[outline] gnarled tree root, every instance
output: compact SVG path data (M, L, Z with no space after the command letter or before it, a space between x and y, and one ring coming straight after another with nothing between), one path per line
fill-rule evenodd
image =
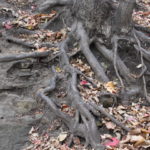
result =
M126 66L119 56L117 54L116 62L117 60L116 64L119 71L121 75L122 77L123 75L123 77L126 81L127 82L129 83L134 80L130 75L130 71ZM113 55L114 55L112 51L108 49L103 45L102 45L97 41L96 40L95 44L100 53L104 55L103 56L107 59L112 63L113 63Z
M35 51L37 52L24 53L20 54L6 54L8 55L4 54L6 55L1 55L0 58L0 62L8 62L20 60L27 58L38 58L50 56L49 55L53 52L49 51L39 52Z
M68 71L71 75L71 77L70 81L71 81L68 91L69 89L68 94L69 100L71 101L72 107L76 110L76 114L74 118L60 111L56 106L54 102L55 100L45 95L49 94L55 90L56 86L57 80L59 77L58 75L53 75L55 76L51 79L50 86L42 90L39 90L37 95L49 104L51 110L55 113L57 117L61 118L62 120L67 126L72 134L77 136L85 138L86 142L86 146L90 145L89 144L94 148L99 150L104 149L104 145L103 147L100 143L100 136L96 125L94 116L90 113L95 111L97 113L92 113L96 115L96 116L100 116L98 112L96 111L99 111L115 123L126 131L130 131L130 129L129 129L122 124L122 123L118 121L113 117L106 112L102 106L98 106L95 104L91 103L87 103L87 104L83 102L76 87L77 81L77 74L76 69L72 68L67 68L67 73ZM79 117L81 114L82 121L79 122Z
M70 102L68 103L76 110L76 114L75 117L71 117L63 112L60 111L56 106L53 99L46 95L51 93L52 92L53 92L56 87L56 82L58 77L59 78L58 74L54 71L55 73L54 77L51 80L50 86L44 89L39 91L37 95L49 104L50 108L57 116L61 118L64 123L66 124L70 131L72 135L70 136L76 135L84 138L86 142L85 141L85 146L87 146L90 144L93 148L97 150L101 150L105 148L104 146L100 144L100 135L97 127L95 117L93 116L101 116L100 113L109 118L115 123L122 128L127 131L130 131L130 129L126 128L122 123L118 121L112 116L107 113L102 106L96 106L96 104L90 103L86 103L83 101L77 88L77 81L78 75L81 72L76 69L77 68L72 67L69 61L69 57L66 52L67 46L68 41L69 43L69 35L68 38L63 42L62 42L60 47L61 51L61 60L65 74L67 74L67 81L68 81L67 96ZM85 51L87 47L90 52L89 48L88 41L89 40L84 40L84 46L83 43L83 39L87 39L88 38L84 38L87 36L83 27L81 23L78 23L77 25L78 31L77 29L77 33L79 36L81 41L80 42L81 49L85 49L81 52L87 56L88 55ZM106 75L102 72L102 75L100 74L101 80L104 81L108 81L108 79ZM90 58L86 56L87 60ZM71 142L70 140L69 144L69 146ZM100 70L98 73L101 73ZM94 60L95 62L95 57Z
M87 60L90 65L95 73L97 78L101 81L106 82L110 81L109 80L103 68L93 54L90 50L89 47L89 42L88 42L89 40L87 35L85 31L81 22L78 22L77 27L77 35L80 40L80 44L82 53L83 53Z
M24 47L35 49L41 47L55 47L59 45L47 42L44 42L36 45L36 43L32 42L28 42L24 40L18 39L20 38L15 38L15 37L8 35L10 36L6 35L3 35L4 38L9 42L11 42L19 45L26 46Z
M75 86L76 86L76 79L77 75L75 72L71 72L72 76L71 78L72 82L70 86L70 93L72 93L70 97L70 101L72 101L74 108L78 109L77 110L77 114L79 110L80 115L84 118L83 122L80 123L79 120L79 115L76 115L75 119L66 114L62 112L58 109L53 101L56 101L54 100L53 100L47 96L46 97L46 93L50 94L55 88L56 86L56 79L59 77L56 75L51 79L50 86L46 88L43 90L38 91L38 92L37 96L41 98L46 101L49 105L51 110L55 113L57 117L61 118L62 120L67 126L72 134L75 135L85 138L86 140L87 145L90 144L96 149L104 149L104 146L100 145L100 136L97 131L97 128L95 123L94 118L89 112L87 108L86 109L84 105L82 102L78 92Z
M52 1L47 0L40 6L39 11L41 12L50 8L52 8L56 6L64 6L73 4L73 0L50 0Z

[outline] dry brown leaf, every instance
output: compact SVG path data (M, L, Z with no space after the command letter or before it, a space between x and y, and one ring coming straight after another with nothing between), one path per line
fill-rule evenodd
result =
M115 124L111 122L108 122L104 125L106 125L107 129L115 129L116 127L116 125Z
M102 140L103 139L107 139L108 138L109 139L113 137L109 134L105 134L101 135Z
M141 131L144 133L150 134L150 130L147 130L142 128Z
M78 145L81 144L80 139L78 137L74 137L73 140L74 144Z
M39 52L43 52L47 50L47 47L42 47L36 50Z
M106 83L105 82L104 86L108 92L113 93L117 93L118 91L118 89L116 85L117 85L117 83L112 81L110 81Z
M129 142L131 138L132 137L128 134L125 138L126 139L124 139L120 142L123 144Z
M63 132L61 133L60 133L58 137L58 141L60 142L64 141L67 137L68 136L67 132Z
M141 129L139 128L137 128L132 130L129 132L133 135L136 135L141 133Z
M135 143L135 146L138 146L144 143L145 142L145 138L140 135L136 136L137 135L133 135L132 137L131 135L130 142Z

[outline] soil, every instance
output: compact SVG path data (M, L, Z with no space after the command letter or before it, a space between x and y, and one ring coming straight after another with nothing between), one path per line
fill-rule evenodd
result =
M35 94L37 90L47 85L51 76L51 71L47 65L40 63L38 59L29 59L23 60L13 62L5 63L0 63L0 123L0 150L21 150L23 146L29 142L28 135L30 128L38 122L40 122L43 115L43 113L40 108L39 105L35 99L36 95ZM29 3L25 0L23 5L22 2L24 1L20 1L12 0L11 2L8 0L0 0L0 33L7 31L8 30L3 27L3 23L9 20L13 19L10 12L5 11L1 10L4 8L16 10L22 9L27 11L29 8ZM29 52L30 49L7 41L2 37L0 37L0 51L1 55L5 54L9 54L11 53L16 54L24 52ZM54 117L53 113L50 112L49 119ZM31 3L34 4L34 2Z

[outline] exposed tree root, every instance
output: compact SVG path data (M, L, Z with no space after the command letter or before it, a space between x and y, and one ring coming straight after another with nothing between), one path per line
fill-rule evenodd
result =
M91 104L95 109L99 111L104 115L110 119L110 120L123 129L128 132L130 131L130 129L126 127L120 122L113 117L108 113L106 112L102 106L97 106L96 104L92 103Z
M136 30L134 30L134 31L140 39L145 41L149 43L150 43L150 37L147 36L147 35L140 31Z
M32 52L28 53L16 54L9 54L0 56L0 62L8 62L20 60L27 58L37 58L50 56L49 55L53 52L49 51L45 51L43 52Z
M113 61L114 68L118 79L119 79L121 85L124 90L125 87L123 81L118 71L117 62L118 46L118 39L119 41L118 36L114 35L112 38L113 52L114 53L113 58L114 58Z
M83 53L87 60L90 65L95 73L97 78L101 81L106 82L110 81L109 80L103 68L92 53L89 48L89 40L87 35L85 31L81 22L80 21L77 25L77 34L80 40L80 44L82 53Z
M94 148L98 150L104 149L104 146L100 145L100 136L96 125L96 121L94 115L97 116L101 116L100 114L101 113L112 120L115 123L122 128L127 131L130 131L130 129L126 128L122 123L118 121L106 112L102 106L96 106L95 104L83 102L82 98L77 88L77 75L81 72L71 66L69 62L69 58L66 52L67 44L70 40L68 35L68 38L63 42L62 43L60 47L61 49L61 60L63 63L63 67L65 71L65 75L67 73L69 77L68 80L69 85L68 86L68 95L71 106L76 110L76 114L74 118L71 118L59 110L54 105L52 98L50 98L44 94L48 93L49 94L55 89L56 85L56 80L57 76L56 74L51 82L51 86L43 90L38 92L38 96L39 96L48 103L51 109L57 116L61 118L68 127L70 130L72 134L83 137L86 139L85 146L88 146L89 144ZM78 30L77 31L80 36L80 39L81 49L84 49L89 47L87 41L84 41L86 45L82 45L83 40L84 39L82 38L87 36L81 23L78 23L77 26ZM82 121L79 122L79 116L81 117ZM99 110L101 112L99 113L98 112Z
M100 145L100 135L98 134L96 125L93 117L85 106L83 102L82 103L82 99L79 95L79 93L76 87L77 81L77 76L76 69L75 69L70 66L72 68L68 68L68 65L67 68L67 73L68 71L71 75L71 79L70 88L69 87L70 92L69 97L72 104L75 109L77 109L81 115L81 116L83 119L84 117L83 122L79 123L79 116L80 115L76 115L75 119L72 118L66 114L65 114L58 109L57 108L53 102L52 97L51 99L47 96L44 94L52 92L55 89L56 85L56 80L58 77L58 75L55 75L51 81L50 86L44 89L45 90L41 90L38 92L38 96L39 96L49 104L50 108L58 117L62 119L69 129L70 129L71 133L85 138L86 140L87 145L90 144L96 149L104 149L104 147ZM76 113L78 114L78 112Z
M118 55L117 54L116 62L117 60L116 64L119 71L121 75L122 77L123 75L123 77L126 81L127 82L129 83L134 80L130 75L130 71L129 68L127 68L123 61L122 61ZM107 59L112 63L113 63L113 55L114 55L112 51L108 49L103 45L100 44L100 42L96 41L95 44L100 53L104 55L103 56Z
M30 48L36 48L36 46L34 46L34 43L30 43L19 39L14 37L8 36L4 36L4 37L8 42L12 42L16 44L17 44Z
M23 28L17 28L14 30L15 29L10 29L9 32L10 33L13 35L16 34L14 35L18 34L17 35L21 34L25 34L29 35L37 33L34 31ZM5 34L4 36L6 36Z
M7 41L12 42L16 44L24 46L28 48L33 48L33 49L41 47L56 47L57 45L58 44L48 43L50 42L45 42L38 44L37 44L34 42L27 42L24 40L19 39L11 36L9 35L10 36L4 35L3 36Z
M48 9L56 6L65 6L63 5L67 6L65 5L71 5L73 2L73 0L50 0L52 1L47 0L40 6L39 10L40 12Z
M143 73L140 75L142 77L143 83L144 95L148 103L150 104L150 97L148 96L146 84L146 80L144 75L146 66L144 62L143 56L143 52L141 46L140 40L138 38L134 32L134 36L138 46L140 52L141 58L142 69L145 70L141 72Z

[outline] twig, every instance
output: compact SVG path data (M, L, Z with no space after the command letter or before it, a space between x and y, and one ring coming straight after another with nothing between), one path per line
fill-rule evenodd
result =
M121 85L124 90L125 87L123 81L118 71L117 64L117 55L118 47L118 43L117 43L119 39L118 40L118 36L114 35L112 39L113 46L114 56L114 61L113 62L115 71L117 76L120 81Z
M140 51L141 59L141 63L144 68L145 64L143 58L143 52L142 52L140 40L138 39L135 32L134 33L135 40L136 40ZM150 99L147 92L146 82L144 74L142 77L143 83L144 94L148 103L150 103Z

